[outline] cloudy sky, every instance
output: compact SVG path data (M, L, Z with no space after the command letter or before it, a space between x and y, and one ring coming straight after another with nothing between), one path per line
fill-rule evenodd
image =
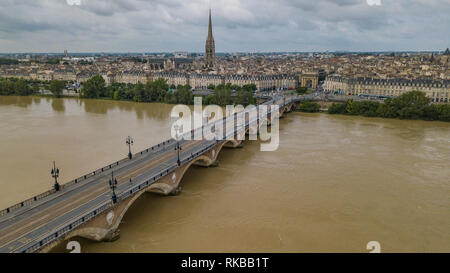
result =
M208 8L212 6L214 34L217 52L313 51L337 50L364 51L415 50L442 50L450 46L450 0L184 0L0 0L0 52L62 52L65 48L71 52L165 52L180 51L203 52L207 31Z

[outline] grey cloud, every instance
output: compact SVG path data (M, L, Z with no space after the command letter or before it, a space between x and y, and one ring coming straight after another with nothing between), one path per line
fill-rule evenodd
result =
M111 16L117 13L124 13L132 11L137 11L139 8L139 0L134 1L126 0L128 1L114 0L81 0L81 5L76 5L75 7L79 8L92 13L102 16Z
M212 2L214 32L218 51L278 51L297 50L301 51L318 50L400 50L407 49L418 50L447 48L450 43L447 33L450 26L450 0L381 0L383 5L371 7L363 0L216 0ZM68 6L64 0L0 0L0 52L23 51L61 51L66 48L72 51L168 51L176 50L202 51L207 32L208 0L82 0L81 6Z

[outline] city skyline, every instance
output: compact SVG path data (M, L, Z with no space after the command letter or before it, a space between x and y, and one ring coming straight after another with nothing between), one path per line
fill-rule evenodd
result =
M0 9L0 53L30 53L61 52L65 49L72 53L111 52L172 52L176 51L203 52L208 9L212 7L216 45L216 52L248 52L252 53L275 52L323 52L327 51L376 52L403 51L443 51L450 43L450 38L444 34L450 25L450 19L446 16L450 11L450 5L446 0L424 1L377 1L357 0L333 1L323 0L312 3L308 1L244 1L191 1L187 3L180 1L150 1L132 0L114 1L92 0L76 1L7 1Z

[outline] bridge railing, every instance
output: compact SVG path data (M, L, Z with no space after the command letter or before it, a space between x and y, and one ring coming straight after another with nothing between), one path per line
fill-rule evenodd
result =
M50 190L40 194L21 202L7 208L0 211L0 217L1 217L9 213L17 210L18 209L28 206L36 201L44 198L56 192L53 188L52 190Z
M22 252L34 252L39 250L75 229L81 225L87 222L99 214L100 214L114 205L112 203L108 203L99 207L94 210L83 215L77 218L68 224L59 229L55 232L45 237L29 247L25 248ZM119 201L123 200L145 189L152 184L156 182L173 171L178 168L178 165L175 165L163 170L149 179L137 185L131 189L121 193L117 196ZM182 160L183 163L188 162L194 158L199 156L207 151L216 145L216 142L204 148L192 155Z
M108 203L86 214L61 228L56 232L40 240L40 241L25 249L23 252L34 252L57 240L57 239L78 227L104 211L108 208L112 206L112 204ZM177 169L179 165L175 165L163 170L149 179L137 185L131 189L123 192L118 195L118 200L123 200L145 189L152 184L156 182L165 176ZM217 145L214 141L213 143L183 159L182 160L182 164L189 162L194 159L198 157L209 150Z
M111 169L124 163L130 161L127 157L111 164L79 177L61 185L61 190L68 188L87 180L92 177L99 174ZM14 205L0 211L0 217L1 217L17 210L28 206L57 192L53 189L52 189L45 192L28 199L20 202ZM147 149L135 154L135 156L154 151L157 151L165 146L171 142L171 140L168 140L153 146Z
M79 177L61 185L61 190L64 189L69 188L84 181L85 181L94 176L104 172L122 164L129 161L128 157L120 160ZM16 204L0 211L0 217L1 217L7 214L15 211L21 208L27 207L37 201L56 193L55 189L52 189L45 192L23 201ZM157 151L165 146L171 142L171 140L169 140L155 145L147 149L135 154L134 156L139 155L153 151ZM201 130L201 128L197 128L190 131L192 132L196 130ZM190 132L185 133L189 134Z
M34 252L39 250L75 229L109 208L113 206L112 202L108 202L76 219L59 229L55 232L45 237L29 247L25 248L22 252ZM117 196L119 200L123 200L145 189L165 176L171 173L178 168L178 165L173 165L163 170L149 179L137 185L132 188L121 193ZM182 164L189 162L193 160L217 145L217 144L214 140L212 143L187 157L181 160ZM83 176L80 178L85 180L101 172L105 171L124 162L128 161L127 159L123 159L112 164L93 172L88 175ZM143 154L143 152L148 152L156 150L163 147L171 142L169 140L154 146L137 154ZM76 179L64 185L66 186L78 183L82 180ZM250 125L250 124L259 120L259 114L256 119L245 123L244 127ZM34 202L39 197L33 197L28 203L19 205L22 207L30 202ZM41 199L53 193L49 191L40 195L42 195ZM196 128L185 134L188 134L202 128ZM237 133L234 131L228 137ZM271 108L266 112L271 113ZM238 115L235 112L235 117ZM293 101L290 99L289 103ZM241 127L236 130L242 129Z
M97 215L100 214L109 208L112 207L112 203L107 203L98 207L94 210L80 217L54 232L48 235L37 242L22 250L22 252L29 253L35 252L41 249L47 245L55 241L62 236L66 234L87 222Z

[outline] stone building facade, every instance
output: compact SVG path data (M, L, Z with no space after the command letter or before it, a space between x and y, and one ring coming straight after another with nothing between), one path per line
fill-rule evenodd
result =
M410 91L422 91L435 103L449 103L450 81L448 80L425 80L389 79L365 78L348 78L335 75L327 77L324 84L324 91L337 94L367 96L384 98L387 97L396 97Z

